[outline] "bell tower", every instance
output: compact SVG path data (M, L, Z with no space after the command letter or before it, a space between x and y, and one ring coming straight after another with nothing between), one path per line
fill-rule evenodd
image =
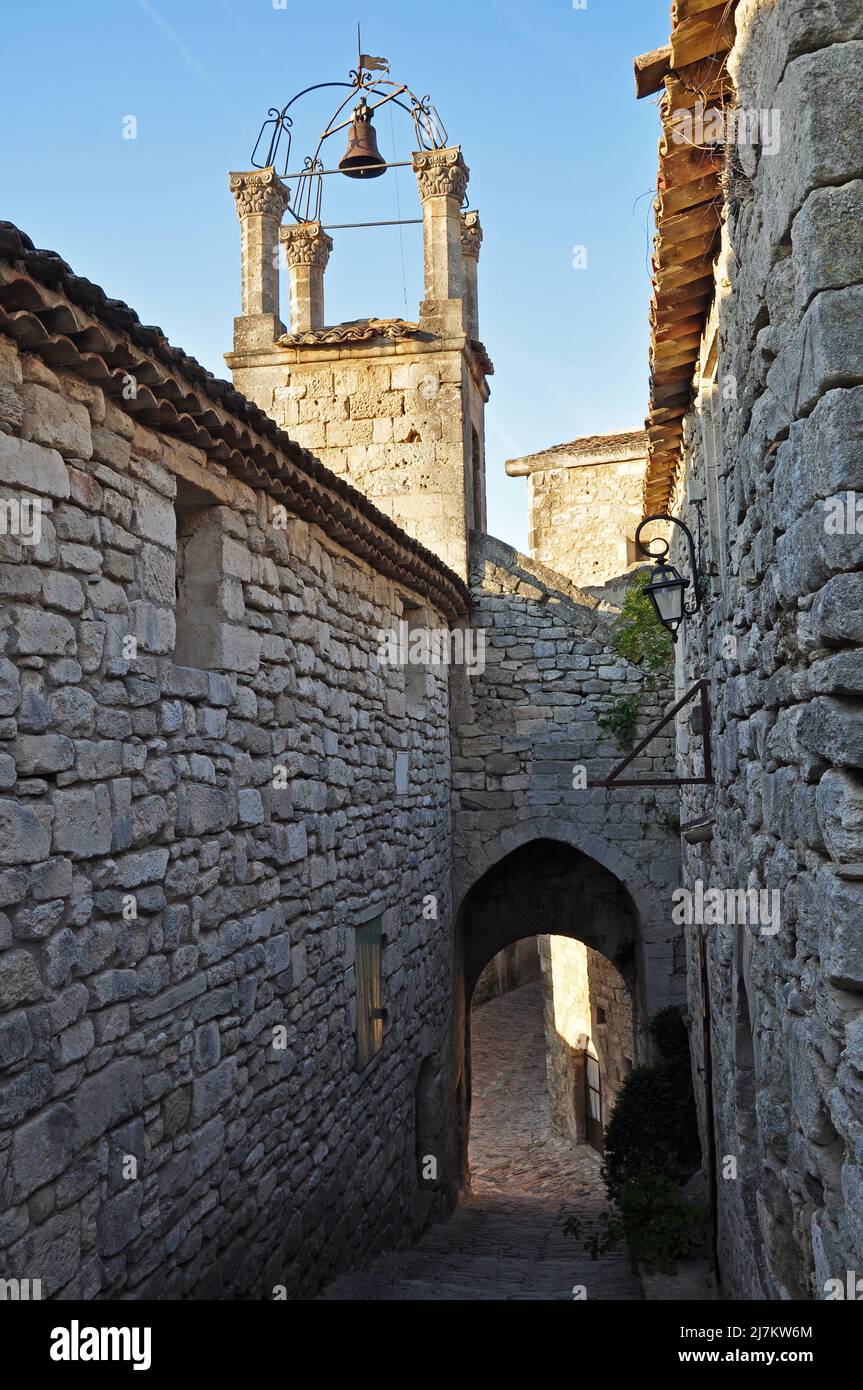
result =
M332 470L342 475L415 538L466 578L470 529L485 530L484 411L492 366L479 338L477 272L482 233L478 212L465 208L469 171L458 145L451 145L434 106L378 72L389 70L384 60L361 55L358 68L343 85L349 92L328 125L314 154L292 172L290 148L296 98L264 124L252 157L253 169L229 175L242 233L243 314L235 320L233 351L225 355L236 386ZM414 146L410 156L422 211L425 293L415 320L370 318L346 323L327 323L323 283L330 255L347 248L348 229L336 248L321 213L329 177L379 178L390 168L379 153L374 128L374 110L390 101L413 118ZM288 327L280 320L279 266L289 282ZM347 149L335 168L326 142L347 130Z

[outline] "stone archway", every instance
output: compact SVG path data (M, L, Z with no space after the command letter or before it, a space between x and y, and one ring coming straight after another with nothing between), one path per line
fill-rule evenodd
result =
M526 826L515 833L523 841L490 865L461 897L456 926L456 1001L459 1108L459 1174L462 1187L469 1183L468 1157L471 1099L471 996L484 967L500 950L521 939L537 934L577 941L615 967L628 991L632 1009L633 1060L642 1060L647 1054L643 1028L647 999L640 914L628 886L605 865L559 836L543 836L524 840Z
M534 841L551 840L560 842L588 857L610 873L626 889L638 918L638 947L642 954L639 969L644 982L644 1003L652 1014L669 1004L672 975L669 958L671 939L681 933L672 925L668 903L664 903L658 889L636 861L616 844L584 828L577 819L559 815L554 817L530 816L500 830L498 834L479 843L475 836L467 837L468 853L458 855L454 877L454 906L459 915L468 894L489 870L514 851Z

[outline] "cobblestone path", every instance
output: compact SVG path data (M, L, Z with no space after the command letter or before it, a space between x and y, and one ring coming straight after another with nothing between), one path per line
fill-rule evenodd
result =
M604 1206L599 1157L587 1146L574 1148L551 1133L548 1118L542 1015L542 983L533 983L486 1003L472 1015L473 1095L471 1147L472 1191L448 1220L432 1228L411 1251L382 1255L363 1271L347 1274L329 1285L321 1297L330 1300L572 1300L574 1285L584 1285L588 1299L640 1299L642 1291L625 1252L592 1260L584 1254L581 1241L562 1236L565 1217L577 1212L587 1232L593 1229Z

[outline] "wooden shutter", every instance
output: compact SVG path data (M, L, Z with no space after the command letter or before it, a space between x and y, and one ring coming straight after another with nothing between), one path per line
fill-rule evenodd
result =
M358 1071L365 1067L382 1045L383 1024L381 967L382 933L381 918L356 928L355 974L357 995L356 1002L357 1009L356 1032L357 1052L356 1063Z

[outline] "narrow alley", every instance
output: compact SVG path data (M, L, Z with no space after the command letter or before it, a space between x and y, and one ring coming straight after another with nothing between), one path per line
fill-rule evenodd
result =
M383 1255L362 1272L347 1274L329 1285L321 1297L330 1300L573 1300L576 1286L584 1286L587 1300L639 1300L642 1290L625 1251L593 1260L583 1251L583 1242L563 1235L566 1217L577 1212L587 1232L594 1229L604 1205L599 1155L587 1146L572 1147L549 1130L541 982L534 982L493 998L472 1013L473 1095L470 1153L472 1189L449 1220L434 1228L410 1251Z

